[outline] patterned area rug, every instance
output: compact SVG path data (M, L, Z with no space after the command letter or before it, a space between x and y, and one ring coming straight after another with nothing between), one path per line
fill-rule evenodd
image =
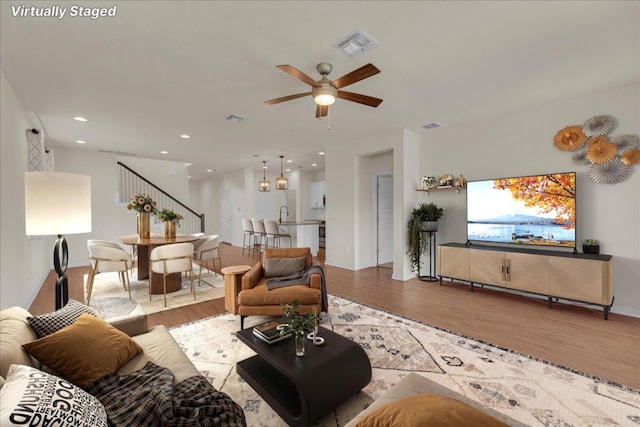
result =
M640 391L599 379L540 360L372 308L341 298L330 296L329 314L324 316L321 325L357 342L365 349L371 362L373 372L370 384L315 425L322 426L342 426L410 372L415 372L528 425L535 426L640 426ZM286 426L284 422L236 372L235 363L255 354L234 336L239 327L239 318L229 313L170 329L172 334L195 365L216 388L227 393L244 408L248 426ZM247 327L261 322L267 318L248 317ZM293 358L293 341L288 340L273 345L291 345Z
M164 307L163 295L153 295L149 299L148 280L141 280L130 279L132 300L128 298L128 293L119 281L117 273L101 273L95 277L90 306L95 308L102 318L111 320L131 314L135 311L141 311L150 314L209 300L224 297L224 281L222 275L207 271L202 273L202 284L198 285L197 266L194 266L194 285L196 289L196 298L194 302L190 281L183 278L181 290L167 294L167 307ZM85 294L86 303L86 286L88 274L84 276Z

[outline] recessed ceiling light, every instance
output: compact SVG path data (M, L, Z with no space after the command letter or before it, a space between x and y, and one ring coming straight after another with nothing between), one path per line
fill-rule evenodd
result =
M288 159L287 162L287 163L291 163L294 161L292 159Z
M183 134L179 136L181 137L179 138L188 139L190 138L190 136L186 134Z
M76 116L75 118L74 116L74 120L82 122L86 122L89 121L85 118L80 116Z
M164 154L168 154L168 151L164 150L163 150L159 153Z
M321 151L317 153L320 155L325 155L325 152L323 151Z
M292 169L288 168L284 170L287 172L290 172L291 170Z
M82 140L76 140L75 142L79 144L86 144L86 141Z
M210 172L208 173L212 172L212 169L207 169L206 172Z
M316 163L312 163L311 167L312 166L315 167L318 165Z

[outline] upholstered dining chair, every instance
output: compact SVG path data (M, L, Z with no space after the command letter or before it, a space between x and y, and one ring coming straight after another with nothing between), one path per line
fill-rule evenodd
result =
M191 284L191 288L193 295L195 301L196 297L193 280L193 272L192 268L193 256L193 243L174 243L155 247L151 252L149 258L151 272L162 274L163 278L163 284L164 306L167 307L166 298L166 282L168 274L188 272ZM149 295L151 301L151 282L152 278L150 276L149 285Z
M221 270L222 268L222 262L219 249L219 235L212 235L208 236L205 236L205 240L195 249L195 257L194 261L200 266L198 274L198 283L201 284L201 274L204 267L209 271L213 271L216 276L217 274L216 269L216 260Z
M273 239L273 247L280 247L280 241L282 238L289 239L289 247L292 247L291 235L286 233L281 233L278 223L274 220L264 220L264 224L266 232L267 245L268 247L269 238Z
M90 260L90 269L87 284L87 304L89 306L96 274L110 272L118 272L123 288L129 292L129 298L131 298L131 292L129 278L129 270L132 264L132 259L130 254L118 245L114 243L103 241L89 240L87 244Z

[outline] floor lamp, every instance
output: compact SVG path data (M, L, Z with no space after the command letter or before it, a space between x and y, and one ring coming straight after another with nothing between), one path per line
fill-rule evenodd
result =
M40 236L57 235L53 253L53 264L58 275L55 287L55 310L62 308L68 302L68 283L66 275L68 260L68 249L64 234L91 233L91 185L90 176L57 172L25 172L25 209L26 235L31 236Z

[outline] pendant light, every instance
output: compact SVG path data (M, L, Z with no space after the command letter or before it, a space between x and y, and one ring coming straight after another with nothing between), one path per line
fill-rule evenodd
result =
M283 160L284 156L280 154L281 164L281 175L276 180L276 189L279 190L287 190L289 186L288 180L283 174Z
M259 181L259 191L262 192L269 192L270 190L270 183L271 182L266 179L266 161L263 161L263 180Z

